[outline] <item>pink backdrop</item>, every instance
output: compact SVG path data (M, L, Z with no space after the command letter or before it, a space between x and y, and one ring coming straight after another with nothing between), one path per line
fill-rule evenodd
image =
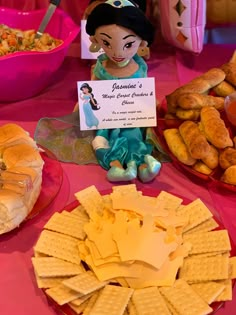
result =
M0 0L0 6L3 6L22 10L26 11L31 10L44 8L48 6L49 4L49 0ZM80 23L80 20L83 13L89 1L90 0L61 0L60 7L68 13L69 13L75 22Z

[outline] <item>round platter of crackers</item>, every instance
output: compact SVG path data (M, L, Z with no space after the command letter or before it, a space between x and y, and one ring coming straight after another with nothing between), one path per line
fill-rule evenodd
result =
M220 187L236 192L236 128L228 120L224 108L225 98L236 91L236 53L228 63L227 63L218 68L212 68L169 94L158 109L158 125L156 132L165 150L171 157L175 166L195 176L204 180L210 181Z
M45 225L34 247L32 262L35 274L35 285L45 293L49 300L49 305L67 315L84 314L98 315L159 314L198 315L213 314L227 301L232 300L232 288L236 274L236 252L227 231L200 198L190 201L165 191L152 190L148 189L138 190L135 184L114 186L112 190L100 192L94 186L90 186L75 194L76 200L61 211L55 212Z
M0 235L11 231L20 226L21 223L33 217L46 208L53 200L59 191L62 183L62 169L58 160L48 151L38 147L35 141L30 137L29 133L16 124L11 123L0 126Z

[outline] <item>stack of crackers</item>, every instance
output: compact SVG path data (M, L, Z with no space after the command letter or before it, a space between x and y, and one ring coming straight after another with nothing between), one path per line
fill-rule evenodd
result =
M211 212L199 198L187 204L180 198L163 190L154 197L143 195L133 183L129 185L114 186L111 194L101 195L94 185L74 194L81 205L71 211L64 211L54 214L46 224L34 248L34 256L32 260L38 287L44 289L46 294L60 306L66 305L77 314L102 315L106 314L113 315L150 315L154 314L171 315L199 315L210 314L214 309L213 302L220 302L232 299L232 281L236 276L236 257L231 257L231 244L227 230L220 229Z

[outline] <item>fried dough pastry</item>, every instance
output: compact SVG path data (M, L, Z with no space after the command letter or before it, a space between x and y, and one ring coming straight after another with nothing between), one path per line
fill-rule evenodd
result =
M233 137L234 146L236 149L236 136Z
M229 83L224 80L225 81L223 81L219 84L213 88L213 90L218 96L225 97L236 91L234 87Z
M203 163L207 165L207 167L208 167L212 170L214 169L218 166L219 162L219 153L217 149L212 145L210 145L210 149L208 155L204 158L202 160Z
M236 185L236 165L231 165L233 166L228 167L223 174L221 178L222 181L229 184Z
M197 161L193 166L192 168L196 171L201 173L207 175L211 174L212 170L212 169L208 167L205 163L201 161Z
M200 116L200 110L198 109L191 109L187 110L179 108L177 108L176 111L176 117L182 120L197 120Z
M207 140L217 148L222 149L233 146L233 142L231 138L230 137L229 132L225 125L224 121L221 119L220 114L214 107L205 107L201 109L200 117L201 117L200 127L205 136L206 136Z
M235 87L236 87L236 63L233 62L229 62L221 66L221 69L224 71L226 76L225 75L225 80L231 84Z
M192 157L196 159L202 159L206 158L210 151L210 145L207 141L206 137L202 134L199 128L197 123L195 123L192 121L185 121L179 126L179 130L180 134L182 137Z
M183 109L189 110L190 109L200 109L207 106L212 106L219 110L224 108L224 98L222 97L217 97L210 95L204 95L196 93L184 93L186 94L181 94L177 100L177 105Z
M192 80L188 83L178 88L173 92L170 94L166 96L168 112L173 113L177 112L176 111L177 105L177 100L181 94L187 93L191 93L208 94L209 90L220 83L225 79L225 73L222 69L218 68L213 68L196 78Z
M164 130L164 137L168 146L170 150L177 159L184 164L188 165L192 165L195 164L196 160L190 154L185 143L184 142L177 128L172 128Z
M236 165L236 149L234 148L228 148L230 147L224 149L224 150L220 152L219 159L219 163L221 167L221 168L226 169L229 167L233 165Z

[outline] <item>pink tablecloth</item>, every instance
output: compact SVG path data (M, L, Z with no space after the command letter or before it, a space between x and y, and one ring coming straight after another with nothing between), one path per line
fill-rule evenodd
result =
M56 312L47 301L43 293L36 286L30 258L33 252L33 247L45 223L54 212L61 209L66 205L74 200L74 193L94 183L99 190L109 189L113 185L105 179L106 172L99 165L88 165L84 166L62 163L63 179L61 190L53 202L37 216L21 225L19 229L0 237L0 314L15 315L52 315ZM0 125L10 121L15 121L29 131L33 137L37 121L42 117L57 117L66 114L72 110L77 99L76 80L88 80L90 68L88 63L77 58L67 57L63 65L56 75L53 83L39 95L29 100L10 104L0 104ZM161 101L165 94L169 93L180 84L184 83L198 74L203 72L211 67L218 66L228 60L236 46L206 46L202 54L198 56L191 55L181 52L175 52L172 48L166 47L152 52L152 58L148 61L149 69L149 76L156 77L156 86L157 98ZM208 184L190 176L177 169L170 163L164 163L160 175L150 184L142 184L138 181L135 181L139 188L143 187L168 191L192 200L199 196L216 215L220 213L222 220L229 232L233 241L236 242L236 198L234 194L209 188ZM218 311L217 315L233 315L236 308L236 289L234 289L233 302L228 302Z

